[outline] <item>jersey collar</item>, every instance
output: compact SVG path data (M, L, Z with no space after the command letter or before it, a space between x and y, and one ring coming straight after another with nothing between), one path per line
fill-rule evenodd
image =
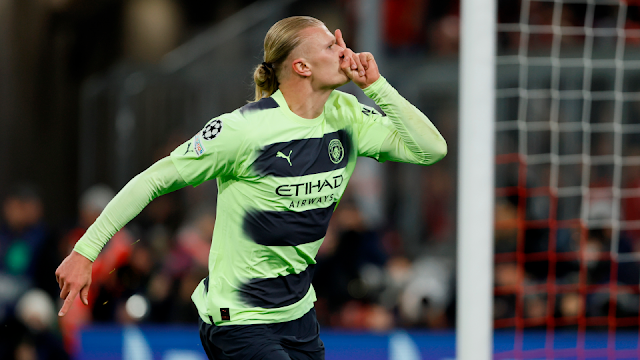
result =
M299 116L291 111L283 95L280 90L278 90L270 96L278 103L279 107L284 114L289 118L294 121L303 125L314 126L320 124L324 119L324 109L320 116L313 119L307 119Z

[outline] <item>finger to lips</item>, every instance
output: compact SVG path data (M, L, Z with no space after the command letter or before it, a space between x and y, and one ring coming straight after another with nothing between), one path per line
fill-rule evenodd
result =
M351 67L350 66L351 59L349 57L345 56L341 59L340 67L344 70L346 70Z
M347 47L345 43L340 29L336 29L335 34L336 39L336 43L345 50L343 55L345 59L349 59L350 64L350 68L357 71L360 76L364 76L364 72L362 66L359 61L358 54L355 54L352 50Z
M341 30L340 29L336 29L335 34L336 39L336 43L341 47L345 49L347 49L346 45L342 36Z
M355 70L357 67L357 65L354 60L353 62L354 54L352 50L347 48L345 50L343 55L345 59L348 59L351 65L350 64L351 69Z
M357 68L358 75L361 77L365 75L365 73L363 65L361 62L361 60L359 54L354 54L353 58L353 62L354 62L356 66L354 68L352 65L352 69L356 70Z
M368 70L369 66L368 62L369 60L368 55L371 55L368 53L360 53L359 56L360 60L362 65L365 70Z

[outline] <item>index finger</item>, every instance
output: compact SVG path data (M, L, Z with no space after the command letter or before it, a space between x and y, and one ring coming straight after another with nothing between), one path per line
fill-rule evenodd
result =
M345 49L347 48L346 43L345 43L340 29L336 29L335 34L336 40L336 44Z
M72 289L68 295L66 297L63 305L61 309L58 314L60 316L64 316L70 308L73 302L79 293L77 289Z

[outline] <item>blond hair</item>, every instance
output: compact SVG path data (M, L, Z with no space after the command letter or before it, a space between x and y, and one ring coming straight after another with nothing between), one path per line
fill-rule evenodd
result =
M256 67L254 71L255 93L255 101L268 97L278 90L279 84L278 78L282 70L282 65L284 61L289 55L300 43L302 38L300 32L309 27L320 27L325 25L320 20L307 16L293 16L281 20L274 24L267 33L264 40L264 62Z

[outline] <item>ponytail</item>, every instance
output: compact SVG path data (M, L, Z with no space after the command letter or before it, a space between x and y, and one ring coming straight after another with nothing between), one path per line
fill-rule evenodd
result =
M276 72L272 64L264 62L257 66L254 72L255 92L255 97L254 101L257 101L264 97L269 97L278 90L279 84L277 79Z

